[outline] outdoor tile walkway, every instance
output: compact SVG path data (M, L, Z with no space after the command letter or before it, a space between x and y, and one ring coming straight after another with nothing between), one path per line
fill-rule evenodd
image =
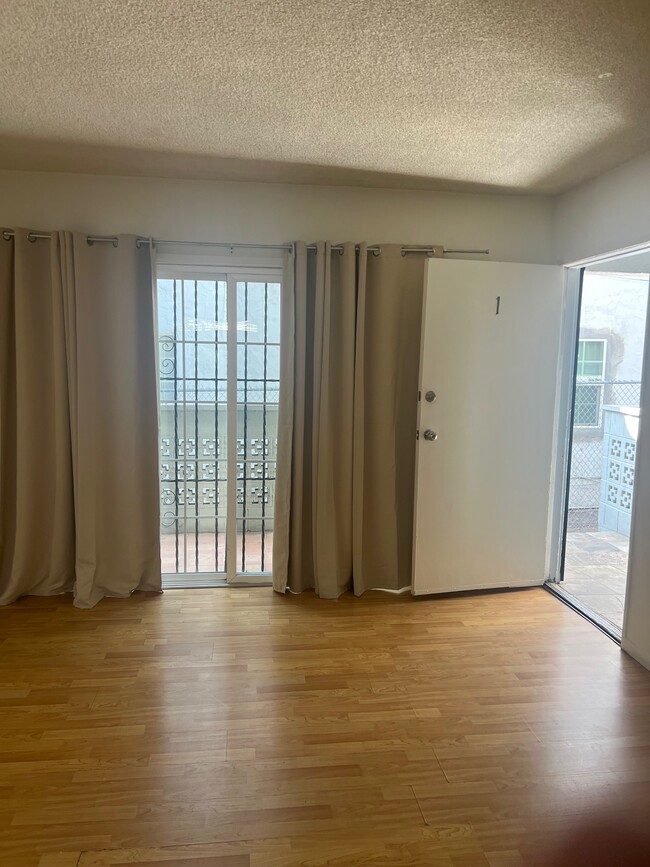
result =
M187 573L206 573L223 572L225 568L225 533L221 532L217 536L213 533L198 533L198 540L194 533L187 533ZM273 533L269 528L264 535L264 557L262 561L262 533L247 531L244 544L241 532L237 534L237 569L241 572L272 572L272 557ZM176 540L173 532L161 535L161 556L163 573L176 573ZM178 545L179 571L183 572L184 540L181 534Z
M626 584L629 541L628 537L609 531L594 532L568 532L563 588L582 603L609 621L620 630L622 627Z

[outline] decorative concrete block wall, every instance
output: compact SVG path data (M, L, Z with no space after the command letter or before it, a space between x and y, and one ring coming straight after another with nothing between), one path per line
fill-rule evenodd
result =
M639 422L639 408L633 407L604 406L603 410L604 414L604 431L601 485L599 507L599 529L613 531L629 536L634 479L637 439Z

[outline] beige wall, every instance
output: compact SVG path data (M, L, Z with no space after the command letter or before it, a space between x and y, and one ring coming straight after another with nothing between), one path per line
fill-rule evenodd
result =
M450 247L488 247L494 260L540 263L555 262L552 238L553 200L544 197L500 196L377 189L99 176L74 174L0 171L0 225L45 229L58 228L103 233L130 232L170 239L240 241L278 243L294 240L367 240L371 242L438 243Z
M650 242L650 151L568 192L557 199L554 221L555 244L559 262L564 264L622 249L626 247Z

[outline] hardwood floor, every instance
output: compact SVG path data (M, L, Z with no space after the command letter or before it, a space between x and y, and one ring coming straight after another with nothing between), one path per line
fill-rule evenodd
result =
M607 805L615 819L647 818L650 807L650 675L606 637L542 589L418 601L377 593L328 603L309 594L283 598L266 589L177 591L103 602L91 611L76 611L67 598L27 598L0 611L0 863L9 867L100 867L139 864L155 867L292 867L296 865L423 865L512 867L535 862L551 864L550 848L583 820L599 821L599 809Z

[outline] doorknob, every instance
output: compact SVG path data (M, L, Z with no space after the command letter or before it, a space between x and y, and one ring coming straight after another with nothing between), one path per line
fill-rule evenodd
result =
M423 434L424 439L428 441L435 441L437 438L437 433L430 429L426 429Z
M436 395L434 391L430 390L425 393L425 400L430 403L431 403L436 400Z

